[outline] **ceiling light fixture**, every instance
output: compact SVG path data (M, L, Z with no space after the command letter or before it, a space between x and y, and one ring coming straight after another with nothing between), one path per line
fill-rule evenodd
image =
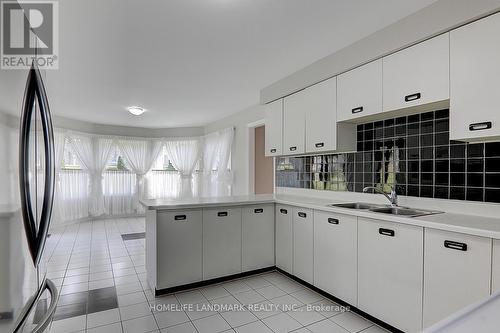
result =
M132 114L138 116L143 114L143 113L147 110L143 108L138 106L131 106L126 109Z

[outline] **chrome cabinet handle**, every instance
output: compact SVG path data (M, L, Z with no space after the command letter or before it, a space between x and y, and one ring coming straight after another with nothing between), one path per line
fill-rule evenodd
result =
M182 221L187 219L187 216L185 215L175 215L174 218L175 221Z
M291 151L296 151L297 149L297 147L295 146L293 146L288 149Z
M23 331L26 319L31 318L29 315L31 311L45 290L49 291L51 298L51 302L47 311L35 328L33 329L32 333L40 333L44 332L50 323L55 312L59 296L56 285L49 279L45 278L43 285L40 289L37 294L32 297L29 301L27 306L19 317L18 321L15 325L13 333L19 333Z
M360 107L354 108L351 110L352 114L354 114L362 112L364 108L362 106Z
M306 218L307 216L307 214L303 212L298 212L298 216L302 218Z
M264 210L261 208L257 208L259 209L254 209L254 213L258 214L263 213Z
M417 100L421 98L421 93L414 93L416 94L412 94L405 96L405 102L408 102Z
M315 146L316 148L320 148L324 147L324 142L319 142L321 143L316 143Z
M337 225L339 224L339 220L334 218L328 218L328 222L329 224L333 224Z
M395 231L390 229L380 228L379 229L379 234L386 236L394 237L395 235Z
M270 153L276 153L277 150L274 148L272 149L270 149Z
M280 209L280 213L282 214L286 214L289 212L285 209Z
M219 217L226 217L228 216L228 212L218 212L217 215Z
M21 198L21 207L25 232L28 242L29 250L35 267L37 268L42 254L50 224L54 196L55 176L54 145L53 129L48 101L40 72L34 63L30 69L25 90L21 119L19 157L19 182ZM45 163L45 179L44 194L39 224L37 229L36 222L36 217L33 213L33 208L31 202L31 196L29 192L29 142L31 126L31 121L35 107L35 98L38 102L44 143Z
M444 247L447 248L455 250L463 251L467 251L467 244L465 243L458 242L446 240L444 242Z
M489 122L474 123L469 125L469 129L470 131L474 131L490 129L492 128L492 122L488 121Z

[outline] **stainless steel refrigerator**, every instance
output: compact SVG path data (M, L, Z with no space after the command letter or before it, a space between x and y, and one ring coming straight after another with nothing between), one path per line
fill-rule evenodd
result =
M48 99L44 85L44 73L34 65L28 70L6 70L0 72L0 333L15 332L47 332L54 312L58 294L57 288L46 276L46 264L47 258L44 251L50 225L54 191L55 176L53 131Z

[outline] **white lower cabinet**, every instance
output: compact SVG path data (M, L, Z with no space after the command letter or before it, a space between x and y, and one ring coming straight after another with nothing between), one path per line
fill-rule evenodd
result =
M313 242L313 211L310 209L306 209L295 207L293 209L293 275L313 285L313 257L314 253Z
M242 212L241 208L229 208L221 207L219 208L203 209L203 277L205 280L235 274L241 273L242 265L241 256L242 252Z
M157 289L162 289L192 283L202 281L202 210L190 210L188 211L159 211L157 215L157 235L161 235L161 239L157 239Z
M426 228L425 232L424 279L424 314L423 321L425 328L468 305L487 297L490 293L491 259L491 239L487 238Z
M246 206L242 208L242 271L249 271L274 266L275 264L275 238L274 215L274 204L258 205Z
M330 294L335 296L352 305L357 306L357 218L354 216L331 213L331 212L314 211L314 285Z
M498 291L500 291L500 240L494 238L493 243L493 247L492 268L492 288L491 292L492 294Z
M276 266L281 269L291 274L293 273L293 224L292 218L293 210L292 206L280 205L276 205L275 210L275 214L276 236L275 245Z
M419 227L362 218L358 218L358 308L383 321L405 332L417 332L421 330L422 320L423 252L423 228Z

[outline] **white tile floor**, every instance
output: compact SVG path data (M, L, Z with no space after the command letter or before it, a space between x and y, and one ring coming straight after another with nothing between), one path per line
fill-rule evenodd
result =
M133 333L150 332L173 333L206 333L227 332L250 333L280 332L347 333L352 332L375 333L387 332L355 313L339 311L336 304L276 271L193 290L155 298L146 283L145 256L145 239L123 241L121 234L145 232L144 218L127 218L92 221L69 226L61 230L53 230L47 246L50 259L48 266L48 276L60 287L61 295L70 295L78 292L115 286L118 302L118 308L82 315L54 321L49 333ZM169 311L158 311L162 306ZM311 305L317 306L311 310Z

